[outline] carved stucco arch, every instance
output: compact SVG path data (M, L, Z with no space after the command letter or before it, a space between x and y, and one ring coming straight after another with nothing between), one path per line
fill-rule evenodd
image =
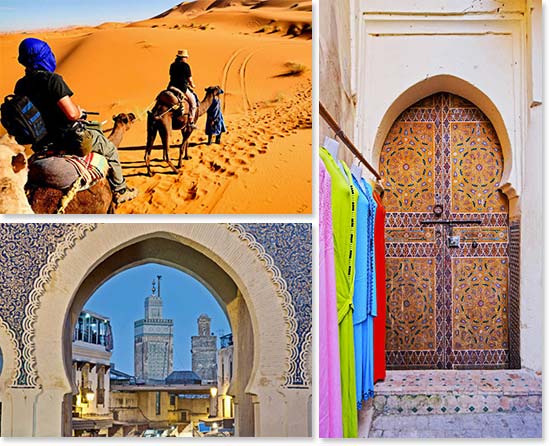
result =
M32 371L40 386L56 386L60 391L71 392L71 387L66 377L62 359L63 353L62 341L63 321L70 309L72 300L84 277L104 258L137 238L165 232L210 258L220 265L234 281L242 293L250 313L255 339L254 365L247 391L256 394L260 386L284 386L292 370L292 358L297 356L293 311L285 281L271 258L257 242L238 225L204 224L175 225L171 224L127 224L121 225L99 225L89 227L87 235L74 243L76 249L65 249L65 256L57 260L56 267L51 269L36 307L33 311L35 321L32 336L35 342L36 366Z
M435 93L446 92L460 96L468 100L478 107L488 118L496 131L501 147L504 160L504 167L500 187L502 191L510 200L518 198L518 193L511 178L514 160L511 142L514 138L509 133L501 112L490 97L473 84L455 76L442 74L428 77L412 85L395 98L386 111L377 129L373 147L371 161L374 166L378 166L381 151L385 140L391 127L402 112L417 102Z
M18 357L17 352L16 341L13 335L13 333L4 322L0 318L0 348L3 364L0 370L0 402L7 387L9 387L14 382L17 370L18 370L21 364L21 359Z

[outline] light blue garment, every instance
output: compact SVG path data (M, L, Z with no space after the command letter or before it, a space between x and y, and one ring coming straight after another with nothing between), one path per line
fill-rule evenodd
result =
M356 378L356 393L358 408L360 408L363 401L373 396L374 390L373 328L373 318L376 314L376 288L374 238L374 231L376 203L372 196L372 187L362 178L360 183L353 177L353 183L358 192L357 221L356 254L354 292L353 302L354 306L353 316Z

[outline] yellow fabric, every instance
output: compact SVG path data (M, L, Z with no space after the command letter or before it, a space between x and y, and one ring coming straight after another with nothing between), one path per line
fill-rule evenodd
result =
M352 184L351 174L347 166L343 163L344 173L331 155L325 148L320 147L320 155L331 178L331 194L335 263L337 302L341 375L342 408L343 416L343 437L348 438L357 438L357 414L356 393L355 362L352 313L353 309L352 303L355 265L356 227L356 212L358 196L357 191Z

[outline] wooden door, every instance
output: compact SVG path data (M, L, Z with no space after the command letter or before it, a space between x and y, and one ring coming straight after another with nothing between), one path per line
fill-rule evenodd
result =
M503 170L503 156L495 130L485 115L473 104L453 94L439 93L422 100L403 112L392 126L381 151L380 166L385 188L383 201L387 212L386 226L387 282L387 359L389 368L506 368L509 362L508 303L508 201L498 189Z

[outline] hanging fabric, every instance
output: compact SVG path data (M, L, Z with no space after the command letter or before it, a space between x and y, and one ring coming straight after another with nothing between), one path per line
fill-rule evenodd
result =
M385 217L386 213L380 196L373 190L373 197L377 203L374 234L375 240L376 283L377 305L377 316L374 320L374 381L376 382L385 379L386 373L385 343L386 331L386 280L385 239Z
M351 184L351 175L346 165L342 165L345 175L329 152L323 146L320 150L320 156L331 178L331 197L335 260L336 293L337 297L337 312L339 328L339 345L341 376L343 434L344 438L357 438L357 415L355 369L353 334L352 305L355 265L356 210L357 202L357 196L354 188Z
M319 309L319 433L320 438L343 438L342 405L340 376L339 345L335 268L331 205L331 179L322 161L319 159Z
M377 204L373 198L371 186L362 178L353 178L354 184L358 192L357 223L356 272L354 286L354 311L353 315L354 325L354 335L356 366L356 390L358 409L361 408L362 402L373 396L374 392L373 318L377 313L375 274L374 229Z

